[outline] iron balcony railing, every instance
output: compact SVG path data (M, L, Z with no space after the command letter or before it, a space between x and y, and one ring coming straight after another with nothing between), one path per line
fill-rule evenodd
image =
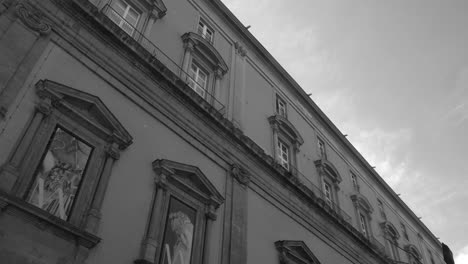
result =
M194 95L202 98L210 104L223 115L225 114L225 106L215 98L215 96L209 92L206 86L199 83L187 72L183 68L160 49L131 23L119 14L111 5L111 3L107 3L102 9L101 12L109 19L135 40L155 58L175 74L179 76L180 79L188 85L195 91Z

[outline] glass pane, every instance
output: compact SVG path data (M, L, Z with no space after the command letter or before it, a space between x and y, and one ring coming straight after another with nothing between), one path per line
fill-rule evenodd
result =
M130 8L128 14L127 12L127 16L125 18L129 24L130 24L134 27L136 26L138 21L139 15L138 11L137 13L133 8Z
M192 208L174 198L171 198L167 215L166 220L163 242L162 246L161 261L162 264L189 264L191 261L192 246L195 227L195 223L196 211Z
M121 16L123 16L127 7L127 5L121 1L114 1L111 6L113 7L111 8Z
M67 220L83 176L89 158L92 151L91 147L77 138L60 128L57 128L49 143L49 145L40 164L35 176L35 181L29 195L28 202L64 220Z

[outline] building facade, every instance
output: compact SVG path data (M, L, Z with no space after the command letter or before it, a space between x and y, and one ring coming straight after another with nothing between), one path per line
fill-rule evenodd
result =
M444 264L441 243L372 168L292 78L219 0L0 0L0 263L101 263L208 264L223 263L407 263Z

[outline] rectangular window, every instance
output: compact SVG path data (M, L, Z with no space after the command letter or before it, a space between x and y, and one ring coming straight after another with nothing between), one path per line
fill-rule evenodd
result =
M318 145L320 158L324 159L326 158L326 154L325 143L320 139L318 139Z
M403 234L406 240L410 240L409 239L406 227L402 222L401 225L401 226Z
M384 219L386 218L385 215L384 208L383 204L381 200L377 199L378 204L378 208L381 215Z
M285 101L278 96L276 98L276 110L277 114L283 116L283 117L287 117L287 106Z
M197 30L199 35L200 35L209 42L212 43L213 43L214 30L209 27L202 19L200 19Z
M354 189L357 190L359 189L358 185L357 176L353 173L351 173L352 184Z
M332 195L332 190L330 184L324 181L323 184L323 189L326 203L327 202L331 207L332 205L332 200L333 202Z
M359 215L360 219L361 231L363 234L367 236L368 234L367 225L365 216L361 213Z
M190 68L190 77L188 81L189 86L202 97L205 98L205 96L208 84L208 73L200 67L197 63L193 62Z
M171 197L170 199L168 212L166 218L165 228L161 253L161 261L158 263L167 264L175 264L173 263L187 264L191 263L193 237L196 223L195 221L196 217L196 210L188 206L175 198Z
M285 143L280 140L278 140L278 156L280 164L286 169L289 170L289 162L290 158L289 153L289 147Z
M30 203L64 220L67 220L75 198L77 193L90 156L93 148L71 134L58 127L52 136L38 168L34 176L35 180L29 193L27 200Z
M128 4L122 0L116 0L111 3L110 8L108 12L108 17L116 24L126 32L130 35L133 35L135 28L136 28L141 15L138 11Z

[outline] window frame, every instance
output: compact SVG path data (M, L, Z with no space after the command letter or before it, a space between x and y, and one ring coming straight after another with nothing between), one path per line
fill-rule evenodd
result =
M285 100L281 98L278 94L276 94L276 98L275 107L276 114L283 116L285 118L287 118L287 112L288 114L287 108L287 104ZM284 106L283 108L284 110L282 113L281 109L281 104L285 105Z
M400 222L400 224L402 231L403 235L408 242L409 240L409 236L407 232L407 229L404 223L402 222Z
M10 177L11 184L5 188L9 194L18 198L24 206L37 217L44 217L55 226L73 234L69 226L81 231L96 233L100 218L99 213L107 184L110 177L113 164L119 157L119 153L133 143L130 135L98 97L49 80L40 80L35 86L38 99L30 120L23 130L22 135L18 140L7 161L0 171L0 177L4 179ZM27 201L28 196L37 177L36 173L49 146L50 141L58 127L93 147L93 151L88 158L87 165L69 215L66 221ZM89 112L82 111L80 107L87 108Z
M205 65L204 65L201 59L200 60L197 56L193 56L195 57L192 57L188 71L189 79L188 84L196 93L202 97L202 98L207 99L208 94L213 94L212 83L213 75L214 73L206 69L210 69ZM197 67L198 70L202 72L206 75L205 88L200 88L204 90L204 92L202 96L195 88L196 86L201 87L201 86L191 75L192 68L193 66ZM193 88L190 84L194 84Z
M205 19L200 16L196 27L196 31L202 38L206 40L211 44L213 45L214 44L215 32L214 28L208 23L206 21L206 19ZM207 30L210 30L211 32L211 38L209 39L208 40L205 36ZM202 34L201 35L199 31L200 27L200 24L203 24L202 28L201 26L202 32Z
M148 226L142 245L139 258L134 262L138 264L149 263L161 264L162 258L164 251L162 245L167 226L167 220L171 199L176 199L187 206L195 210L196 217L192 243L191 264L201 264L205 255L209 249L206 245L209 243L210 233L213 228L213 224L217 217L216 211L224 201L223 197L216 189L209 179L202 173L200 169L194 166L164 159L158 159L153 162L153 169L155 173L155 179L156 185L154 189L153 198L147 224Z
M319 154L319 158L322 159L327 159L327 155L326 146L325 142L319 137L317 137L317 145Z
M280 138L278 138L277 143L277 157L279 161L281 166L282 166L287 170L289 171L291 168L291 149L290 145L286 143ZM286 156L287 154L287 160L284 160L283 155L284 154L282 149L281 146L283 146L287 151ZM286 164L287 166L284 165Z
M118 23L117 23L108 15L109 18L117 25L128 34L128 35L133 36L136 30L138 31L141 19L142 19L143 13L141 10L132 3L132 4L127 0L113 0L109 5L110 8L109 11L110 12L116 13L114 14L122 20ZM127 20L125 16L130 10L131 9L132 9L136 12L138 16L136 19L136 23L133 25ZM112 5L116 4L117 5L116 3L122 3L126 5L123 16L121 15L116 11L114 6ZM128 32L122 27L123 23L126 23L130 25L131 31L132 32Z
M359 193L354 194L349 197L352 201L355 211L356 220L357 228L361 233L363 233L366 238L371 239L373 236L373 232L371 223L372 221L372 214L374 210L366 197ZM365 231L367 232L363 232L362 227L362 221L361 217L364 217L364 224L366 229Z
M360 188L357 176L354 172L351 171L350 173L351 175L351 180L353 189L358 192L360 191Z

